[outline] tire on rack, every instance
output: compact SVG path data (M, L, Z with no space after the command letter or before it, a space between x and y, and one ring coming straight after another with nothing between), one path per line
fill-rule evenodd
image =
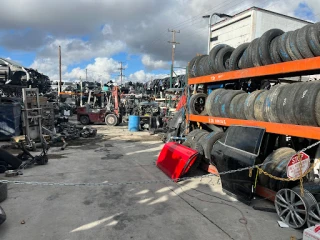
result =
M279 63L283 62L282 61L280 56L278 52L278 48L280 36L279 36L275 38L274 38L271 43L270 46L270 54L272 61L274 64Z
M279 84L274 86L268 91L268 93L265 103L265 108L264 110L267 120L270 122L280 123L280 120L277 115L277 101L278 97L282 90L284 86Z
M204 63L205 64L203 68L204 75L208 75L212 74L212 73L209 66L209 56L208 54L205 58L206 60L205 59Z
M244 63L244 68L249 68L254 67L252 56L253 54L253 47L255 44L255 43L259 41L259 38L257 38L253 40L249 45L246 51L248 52L243 54L245 55L245 58L242 60L244 61L243 65Z
M300 52L304 59L305 58L310 58L314 57L314 55L311 50L309 46L307 38L307 34L309 29L312 25L307 25L298 30L298 31L296 39L296 43L298 48Z
M263 162L264 165L260 168L270 174L271 174L270 170L274 168L275 163L279 163L279 160L280 162L282 156L286 154L287 152L292 150L291 148L283 147L277 149L267 156L267 157ZM263 174L259 174L259 181L262 186L267 187L268 187L269 183L269 177Z
M240 45L232 52L232 53L229 60L229 70L238 70L240 69L239 64L239 62L245 51L248 47L250 43L244 43Z
M257 121L263 121L267 122L268 120L266 114L264 110L265 109L266 99L269 93L269 91L265 91L258 95L258 96L255 101L254 106L254 116Z
M224 44L219 44L212 48L209 54L209 58L208 60L209 64L209 68L213 74L216 73L218 73L215 64L215 60L217 55L219 51L225 47L228 47L228 45Z
M112 113L110 113L106 115L105 119L105 123L109 126L116 126L118 123L118 119L116 115Z
M266 65L273 64L273 63L270 52L270 47L272 40L281 35L284 33L282 30L278 29L271 29L267 31L260 37L258 45L258 49L259 59L261 60L262 64L262 65Z
M317 82L311 82L300 84L301 85L299 89L298 89L294 99L294 103L293 105L294 109L294 113L297 124L302 125L314 126L318 126L317 117L317 113L316 115L317 110L316 106L318 105L317 100L320 90L320 82L316 81Z
M227 72L229 68L229 62L232 52L233 54L234 48L231 47L229 46L221 49L216 56L215 61L215 67L217 71L217 73L223 72Z
M289 35L289 32L285 32L287 33L282 34L279 39L278 42L278 52L280 56L280 57L284 63L285 62L292 61L292 60L286 48L286 42Z
M260 59L259 50L260 38L257 39L257 40L252 43L251 54L252 62L255 68L256 67L263 66L262 60Z
M193 72L195 77L199 77L203 75L200 74L202 73L201 70L202 70L201 66L203 59L204 58L208 55L201 55L203 56L199 56L195 61L194 66L194 72Z
M205 104L207 96L207 94L203 93L197 93L193 95L192 95L189 101L189 113L195 115L200 115L205 109Z
M221 117L230 118L231 118L230 110L230 106L231 102L235 96L245 93L244 91L240 90L228 90L223 96L221 100L221 105L219 107L219 112Z
M193 74L194 64L196 60L198 57L199 56L194 57L190 62L188 68L188 73L189 77L195 77Z
M271 168L270 172L273 176L278 177L282 176L284 171L286 171L286 167L292 156L296 154L296 152L294 149L290 148L280 156L278 160L272 163L271 162L270 170ZM274 179L269 179L268 188L270 188L272 190L277 191L281 189L277 189L278 181Z
M307 37L307 39L308 45L314 56L320 56L320 47L319 36L320 28L320 24L319 22L312 25L308 28Z
M218 132L212 131L214 132L211 132L204 137L199 140L199 142L202 146L204 150L204 160L207 164L211 164L212 163L211 158L211 153L213 146L217 140L219 140L224 134L224 132Z
M220 91L215 93L215 96L211 104L211 108L210 110L212 115L210 116L219 117L220 115L220 106L222 103L221 101L223 96L228 93L228 92L229 91L224 89L224 91Z
M244 108L244 113L247 120L255 120L254 111L254 104L256 99L261 93L265 91L266 90L257 90L249 94L245 101Z
M8 188L7 187L7 183L0 183L0 203L7 199Z
M247 98L250 95L246 94L242 94L241 96L239 95L234 98L231 104L231 108L233 106L235 106L235 118L238 119L246 119L245 112L245 102ZM233 102L237 100L239 102Z
M208 96L206 100L205 107L205 109L206 111L209 116L213 116L213 107L214 101L217 95L222 91L226 91L225 89L221 88L217 89L216 89L211 92Z
M315 113L318 126L320 126L320 93L318 93L315 103Z
M280 120L281 123L293 124L297 124L297 120L295 116L294 105L296 94L303 83L295 83L287 85L286 85L278 96L277 101L277 106L276 108L277 116Z
M0 161L3 161L10 165L13 169L15 169L19 168L19 167L22 163L22 161L10 153L6 151L5 150L0 148Z
M229 113L229 117L232 118L238 118L236 112L237 114L237 109L239 105L239 102L243 100L240 99L244 99L243 102L245 101L245 100L248 95L247 93L241 93L237 95L232 99L231 103L230 101ZM244 103L243 104L244 106Z
M286 41L286 49L289 55L292 60L296 60L303 59L303 58L298 49L296 44L296 40L298 31L296 30L294 31L289 33L289 35Z
M198 75L199 76L205 76L206 74L206 63L208 60L208 55L203 55L201 59L199 61L197 66L198 72L197 71Z

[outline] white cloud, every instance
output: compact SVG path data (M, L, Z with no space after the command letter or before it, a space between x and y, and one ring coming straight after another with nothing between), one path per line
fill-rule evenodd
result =
M154 79L158 79L164 78L170 76L167 74L159 74L147 73L143 70L141 70L129 75L128 80L128 81L137 82L147 82Z
M166 69L169 69L169 63L161 60L153 60L150 55L143 55L142 58L142 62L144 66L145 66L147 70Z
M109 24L105 24L101 32L102 32L103 35L108 35L111 34L109 35L113 34L113 31L110 25Z
M72 71L67 71L67 66L62 64L62 79L65 81L73 81L81 79L85 80L86 76L86 68L87 70L88 81L96 81L100 80L105 81L110 80L114 74L118 72L119 64L118 62L111 58L96 58L93 63L89 64L83 68L77 67L70 70ZM53 61L49 58L47 59L37 60L30 66L35 69L36 69L40 72L46 73L50 78L52 80L56 80L59 78L58 71L58 61Z

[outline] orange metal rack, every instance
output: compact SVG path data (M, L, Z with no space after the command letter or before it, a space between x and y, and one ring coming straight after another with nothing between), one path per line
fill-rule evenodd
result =
M314 74L320 74L320 57L306 59L288 62L246 69L210 75L194 78L189 78L188 83L189 85L194 84L200 84L224 82L240 79L248 79L255 78L260 79L264 77L283 77L298 76ZM291 136L313 139L320 140L320 127L307 126L288 124L265 122L216 117L195 115L188 115L187 118L189 121L206 123L223 126L237 125L256 126L265 128L267 132Z

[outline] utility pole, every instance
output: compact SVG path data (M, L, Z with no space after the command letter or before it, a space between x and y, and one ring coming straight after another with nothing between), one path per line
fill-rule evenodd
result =
M181 44L178 42L176 42L175 36L176 38L176 33L180 33L180 30L176 31L177 30L169 30L168 28L168 32L172 32L172 41L168 41L168 43L172 44L172 66L174 66L174 64L175 50L176 44Z
M86 82L87 80L87 68L86 70Z
M59 46L59 84L60 82L59 86L60 84L59 89L59 93L62 92L62 79L61 64L61 46Z
M123 71L126 69L123 67L123 62L119 62L120 64L120 68L117 69L120 70L120 74L117 76L120 76L120 80L121 82L120 86L122 86L122 82L123 78L125 75L123 75Z
M168 43L172 44L172 62L171 66L170 81L170 88L172 88L172 82L173 74L174 64L175 52L175 48L177 44L181 44L178 42L176 42L175 35L176 37L176 33L180 33L180 30L176 31L178 30L172 30L168 29L168 32L172 32L172 41L168 41Z
M83 91L82 82L82 78L80 75L80 105L82 108L83 104L83 99L82 101L83 97Z

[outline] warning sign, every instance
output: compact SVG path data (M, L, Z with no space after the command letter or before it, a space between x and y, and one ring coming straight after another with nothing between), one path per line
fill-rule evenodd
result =
M293 156L292 157L287 165L287 177L290 178L298 178L300 175L300 165L299 158L298 154L296 154ZM301 155L302 173L303 174L309 169L310 165L310 158L306 153L302 152L298 153Z

